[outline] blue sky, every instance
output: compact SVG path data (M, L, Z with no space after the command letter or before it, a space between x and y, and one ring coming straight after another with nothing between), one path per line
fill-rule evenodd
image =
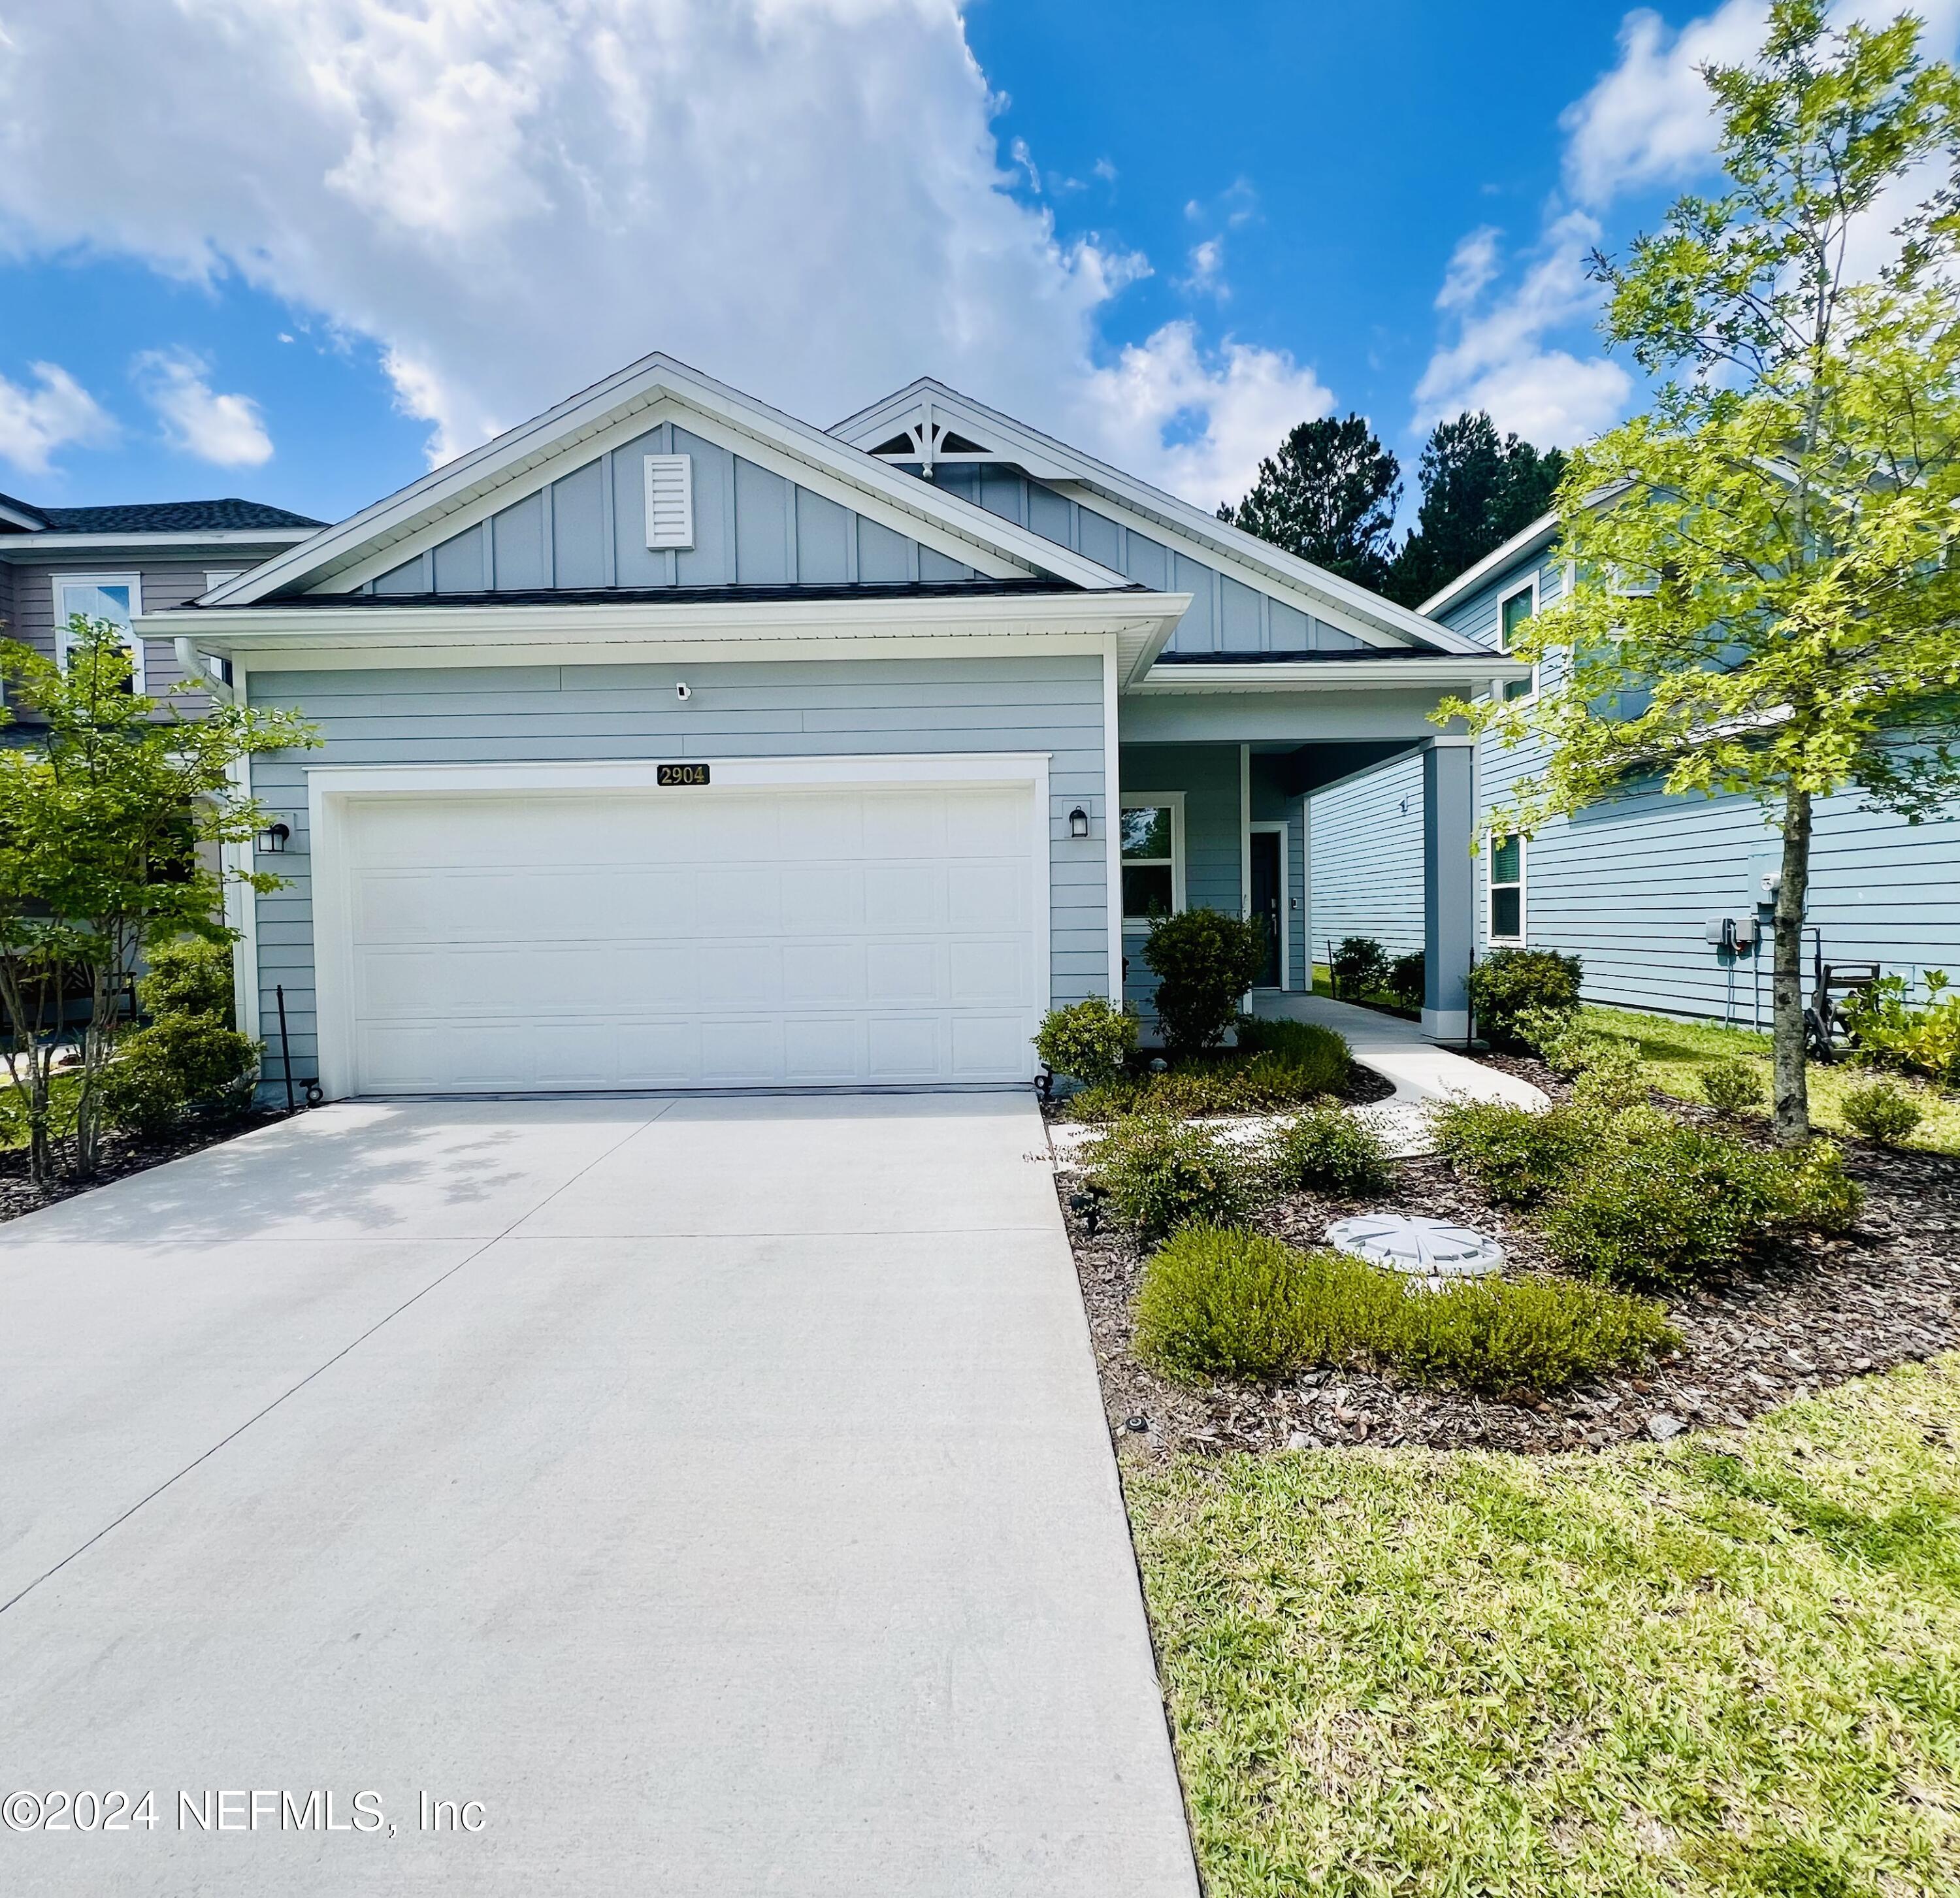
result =
M1605 426L1637 398L1627 371L1601 361L1580 259L1591 241L1618 245L1704 169L1708 129L1694 61L1745 52L1761 16L1745 0L1654 11L1538 0L1200 7L1155 0L981 0L963 14L941 0L190 0L168 9L119 0L0 1L0 489L58 503L240 492L335 518L654 347L824 424L926 371L1208 505L1241 490L1259 454L1303 415L1358 407L1412 467L1429 422L1468 403L1545 443ZM1939 49L1951 45L1956 0L1938 0Z

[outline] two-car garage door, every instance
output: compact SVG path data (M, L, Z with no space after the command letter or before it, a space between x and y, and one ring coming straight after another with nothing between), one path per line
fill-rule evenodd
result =
M725 786L349 794L334 798L326 862L317 861L323 1065L332 1092L383 1093L699 1087L878 1085L1021 1081L1033 1072L1029 1042L1046 998L1045 841L1034 782L773 785Z

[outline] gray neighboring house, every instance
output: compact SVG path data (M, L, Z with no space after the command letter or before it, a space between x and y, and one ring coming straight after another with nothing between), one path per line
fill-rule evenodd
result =
M1443 696L1502 688L1526 672L1475 639L1391 604L934 382L917 382L826 432L656 355L336 524L280 547L237 577L142 604L138 634L215 674L213 689L301 712L318 728L320 749L254 761L250 784L285 829L262 836L257 865L288 879L275 894L236 896L241 1025L266 1033L282 989L296 1072L317 1074L326 1094L1018 1083L1035 1074L1030 1036L1049 1005L1120 991L1147 1005L1141 940L1152 915L1197 903L1260 916L1271 944L1266 986L1297 989L1306 979L1307 802L1316 789L1391 756L1411 760L1419 788L1430 1032L1464 1033L1474 807L1469 741L1429 722Z
M1770 1005L1768 921L1780 841L1752 801L1737 796L1665 795L1656 775L1526 838L1497 839L1477 857L1475 874L1477 950L1522 945L1579 954L1587 999L1612 1005L1768 1027ZM1936 967L1960 978L1960 800L1918 824L1861 807L1858 794L1847 791L1818 802L1807 915L1831 958L1879 961L1923 997L1925 970ZM1373 936L1393 951L1422 946L1422 832L1414 760L1404 757L1318 790L1309 804L1312 935L1318 957L1345 935ZM1554 516L1533 523L1422 604L1432 622L1496 652L1522 619L1554 602L1570 581ZM1490 814L1542 753L1484 739L1475 750L1478 809ZM1734 927L1722 941L1723 922L1757 926L1754 946ZM1535 689L1529 679L1500 688L1516 693Z

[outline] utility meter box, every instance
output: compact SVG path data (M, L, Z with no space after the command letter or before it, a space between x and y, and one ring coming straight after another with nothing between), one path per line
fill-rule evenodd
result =
M1766 846L1753 852L1749 860L1745 903L1752 907L1761 908L1774 906L1781 880L1781 851L1779 846Z

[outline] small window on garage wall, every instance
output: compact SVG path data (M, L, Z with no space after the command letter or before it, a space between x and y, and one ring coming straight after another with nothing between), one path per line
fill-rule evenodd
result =
M1126 922L1140 926L1184 907L1183 795L1181 792L1152 793L1125 793L1122 798L1121 860L1124 918Z
M1525 933L1525 840L1520 834L1513 833L1493 838L1491 851L1488 899L1488 938L1494 945L1516 946L1523 943Z
M650 549L689 549L694 546L692 470L692 457L687 454L647 455L644 459L646 543Z

